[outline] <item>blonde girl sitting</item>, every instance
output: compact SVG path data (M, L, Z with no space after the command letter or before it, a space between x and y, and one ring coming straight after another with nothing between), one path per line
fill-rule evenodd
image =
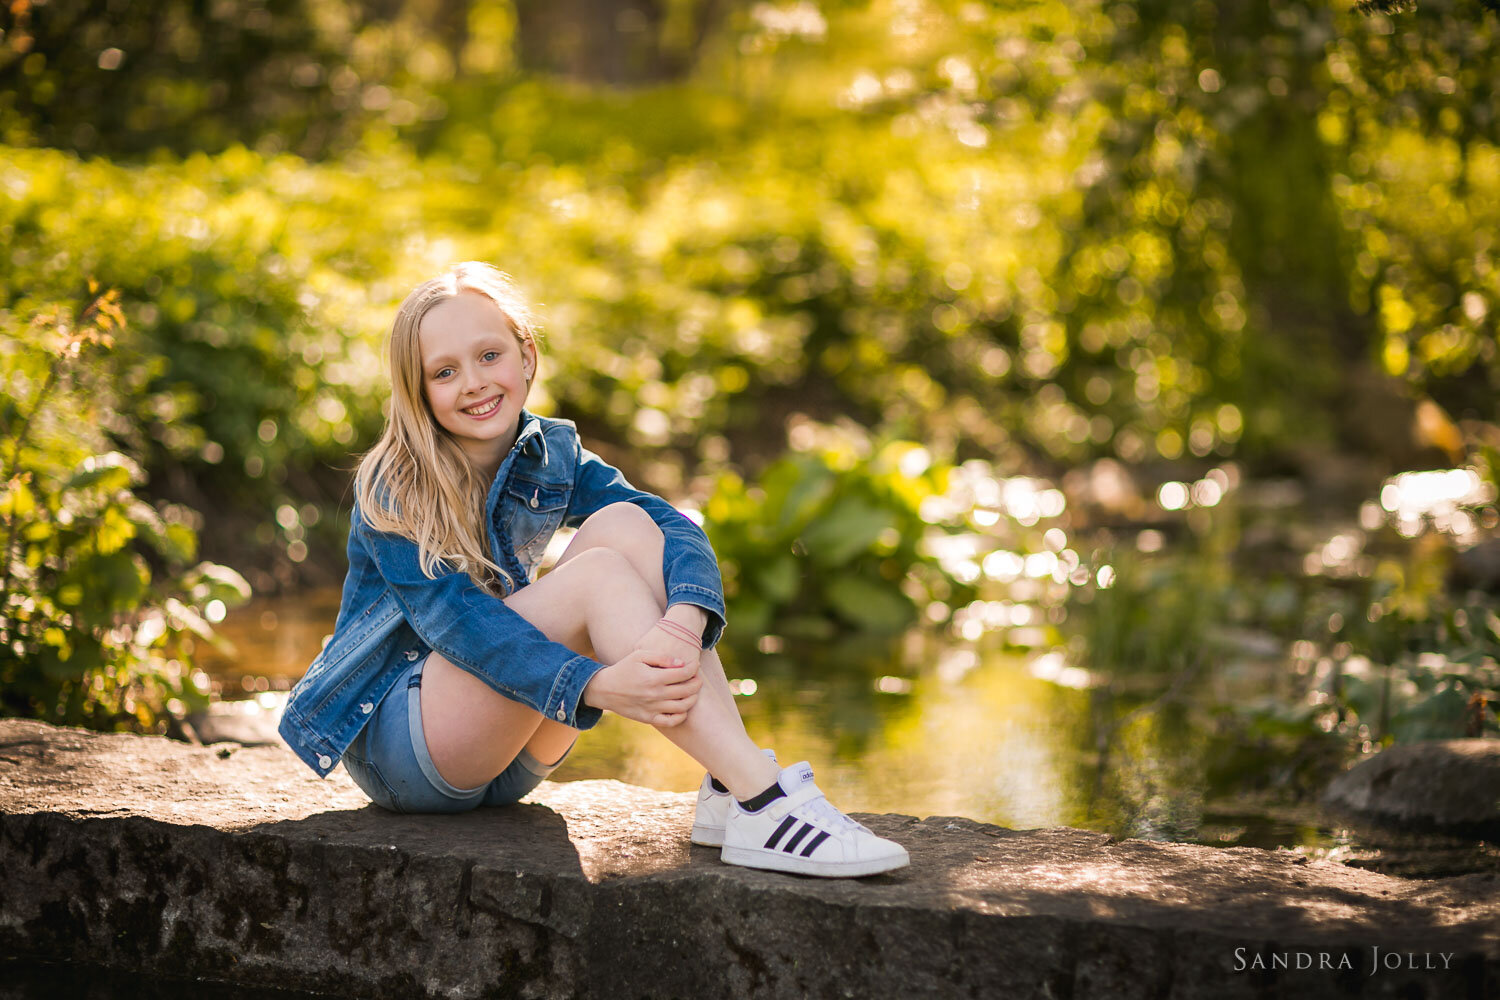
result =
M582 446L571 422L538 417L523 409L539 363L530 310L510 280L490 265L469 261L415 288L398 310L390 335L391 408L383 436L359 463L348 545L349 568L334 634L293 690L280 731L299 757L325 777L341 759L357 785L381 807L401 812L455 812L518 801L561 763L577 737L608 711L656 728L704 767L691 840L719 848L726 863L824 876L863 876L905 866L908 852L842 814L819 792L806 762L782 769L747 736L714 646L725 624L722 585L714 554L700 527L663 500L631 486L619 472ZM563 525L578 529L556 566L539 580L534 572L552 534Z

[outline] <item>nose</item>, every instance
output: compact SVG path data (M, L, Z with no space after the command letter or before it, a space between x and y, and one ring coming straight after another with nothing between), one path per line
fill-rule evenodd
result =
M462 375L463 393L467 396L477 396L487 388L488 384L481 372L471 367L465 367Z

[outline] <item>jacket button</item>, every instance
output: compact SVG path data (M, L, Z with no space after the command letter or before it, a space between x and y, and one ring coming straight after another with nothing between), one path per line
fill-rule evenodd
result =
M318 758L318 763L321 768L326 770L332 767L333 762L330 756L326 755L323 755Z
M415 650L408 650L405 654L407 661L415 661L418 657L419 653Z
M368 702L361 705L361 709L362 713L367 715L372 712L374 705Z
M566 720L567 714L565 708L561 707L556 711L556 718L560 721Z

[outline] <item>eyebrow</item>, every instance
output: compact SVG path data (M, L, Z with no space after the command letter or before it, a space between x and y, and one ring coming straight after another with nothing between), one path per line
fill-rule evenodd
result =
M431 359L423 359L422 366L425 371L431 372L443 364L453 362L456 358L448 353ZM483 339L476 344L478 349L489 349L493 343L498 342L504 346L504 335L497 333L482 334Z

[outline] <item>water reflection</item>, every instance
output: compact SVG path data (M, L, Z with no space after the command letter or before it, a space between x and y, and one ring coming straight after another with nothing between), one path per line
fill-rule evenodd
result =
M1081 804L1066 779L1066 732L1073 694L1029 676L1021 657L999 650L983 664L966 670L934 669L913 675L904 672L901 653L893 647L884 654L797 645L789 655L762 656L752 651L724 649L729 674L755 674L755 695L739 699L746 728L757 744L775 748L784 761L813 760L820 785L845 809L925 815L962 815L1010 826L1049 826L1078 820ZM609 716L580 743L557 777L564 779L612 777L656 788L684 790L696 787L702 770L655 731ZM939 650L923 650L927 662L944 662Z
M1081 826L1127 836L1196 840L1203 824L1202 734L1173 707L1141 715L1102 741L1102 719L1087 673L1067 665L1056 651L1030 658L992 636L985 643L954 645L914 634L900 642L852 639L838 644L811 644L776 638L757 647L721 648L749 734L758 744L776 748L784 761L812 760L821 786L845 809L918 815L960 815L1013 828ZM209 663L220 697L253 703L292 683L316 654L337 612L338 591L331 589L280 600L260 601L230 613L220 632L235 645L235 656ZM659 733L611 715L583 738L555 780L610 778L654 788L683 791L696 787L702 770ZM1222 841L1222 829L1205 833Z
M229 611L215 632L229 643L225 652L206 647L199 652L198 662L214 679L214 691L225 697L240 697L255 690L286 689L302 675L332 631L340 603L340 590L336 587L311 590L288 596L256 599L244 607ZM260 687L255 680L265 679L266 687Z

